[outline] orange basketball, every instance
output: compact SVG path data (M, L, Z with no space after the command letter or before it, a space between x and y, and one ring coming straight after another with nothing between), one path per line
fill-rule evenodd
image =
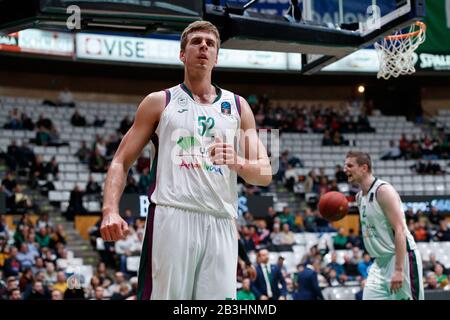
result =
M348 202L344 194L334 191L330 191L332 192L328 192L321 197L319 201L319 210L322 217L330 221L336 221L341 219L347 215L348 211Z

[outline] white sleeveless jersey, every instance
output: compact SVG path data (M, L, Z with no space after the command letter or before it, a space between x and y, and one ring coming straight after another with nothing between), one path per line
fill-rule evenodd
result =
M240 105L238 96L228 91L216 87L218 94L216 100L211 104L201 104L195 101L190 91L184 84L176 86L166 90L166 107L162 113L156 131L157 141L153 141L155 145L156 154L152 161L152 173L151 177L156 178L155 186L149 190L151 202L157 205L168 206L198 212L208 213L219 217L230 218L237 218L237 174L225 165L213 165L209 155L208 148L215 140L218 135L222 141L232 144L239 153Z
M360 216L362 235L365 247L371 257L376 258L391 255L395 255L395 241L393 229L388 219L384 213L377 200L376 194L378 189L380 186L388 183L380 179L376 178L369 189L367 195L363 195L361 190L356 196L356 198ZM416 244L412 236L407 227L405 218L403 217L404 230L405 230L407 246L407 250L412 250L416 249Z

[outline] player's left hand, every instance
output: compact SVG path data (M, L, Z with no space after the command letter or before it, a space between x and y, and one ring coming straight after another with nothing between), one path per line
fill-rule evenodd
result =
M209 154L212 161L214 165L226 165L232 170L237 172L240 169L242 160L237 154L234 149L234 148L231 144L225 143L217 136L214 143L209 148Z
M393 275L391 279L391 293L395 294L396 293L401 289L403 282L403 272L401 271L396 270Z

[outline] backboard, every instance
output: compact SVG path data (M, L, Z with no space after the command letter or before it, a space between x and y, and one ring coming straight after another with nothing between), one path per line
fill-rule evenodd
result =
M244 11L236 9L243 1L235 0L233 6L227 5L223 8L215 6L207 5L205 18L212 21L220 26L224 26L222 34L224 48L290 52L302 53L302 73L313 73L359 49L367 47L383 36L390 34L395 30L409 25L424 16L425 10L425 0L307 0L299 1L297 12L301 10L301 19L295 19L295 10L288 10L290 5L283 1L286 9L280 14L268 14L258 9L258 1L249 1L254 4Z
M303 16L305 23L311 23L325 26L330 29L345 30L352 30L354 34L358 34L360 43L355 49L364 48L371 45L377 40L384 36L391 34L396 30L401 29L408 26L425 15L425 1L399 0L303 0ZM311 73L340 58L337 56L332 57L325 53L323 54L303 54L303 73Z

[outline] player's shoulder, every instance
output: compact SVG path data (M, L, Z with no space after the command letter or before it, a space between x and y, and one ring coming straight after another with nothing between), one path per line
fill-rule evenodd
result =
M158 110L162 111L166 105L169 93L165 90L160 90L162 91L156 91L148 94L141 102L139 107L142 108L147 109Z
M375 195L377 200L382 202L393 198L397 198L399 196L398 193L394 187L389 183L381 180L375 190Z

